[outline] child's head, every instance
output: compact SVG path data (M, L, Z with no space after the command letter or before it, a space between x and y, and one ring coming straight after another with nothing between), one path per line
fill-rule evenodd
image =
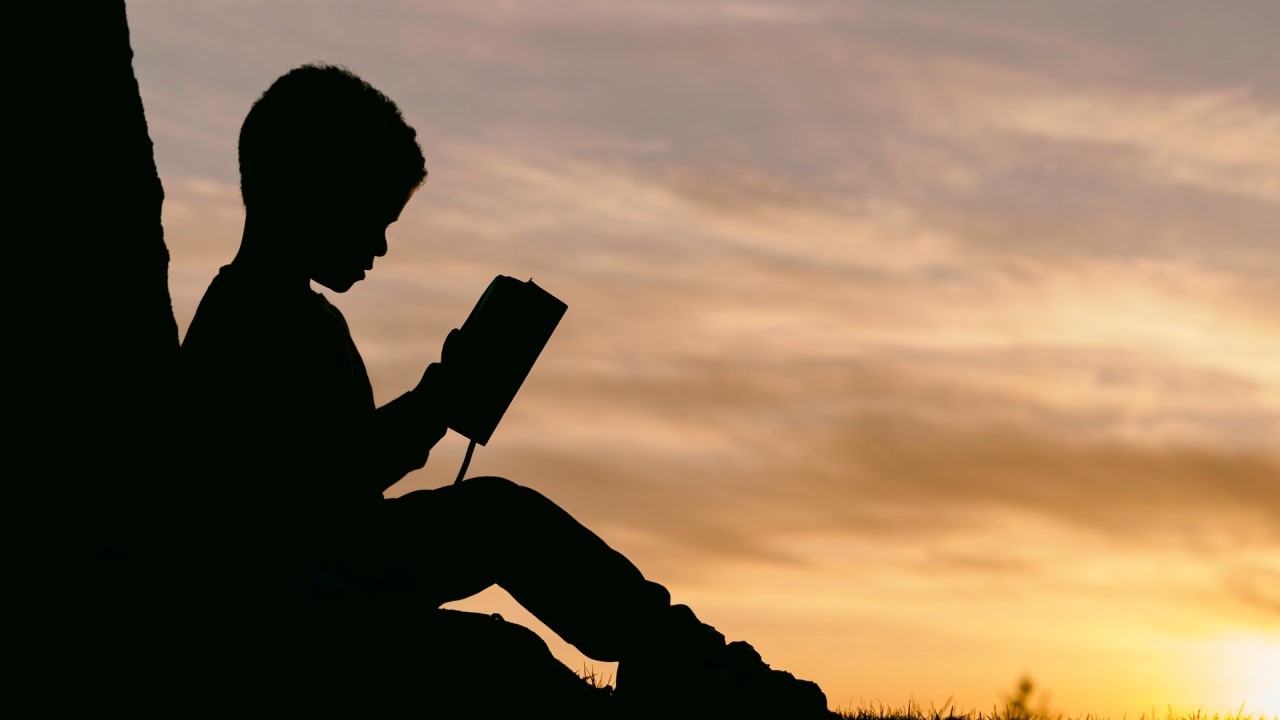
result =
M425 161L413 128L407 124L395 102L343 67L319 64L300 66L277 79L253 105L240 131L239 156L242 195L248 219L271 228L316 281L339 292L346 290L372 266L373 257L386 253L385 229L396 219L408 198L426 177Z
M313 206L316 198L336 193L345 198L354 189L387 192L404 198L426 178L425 161L413 128L406 123L396 103L344 67L312 63L294 69L277 79L253 105L240 130L239 153L242 198L249 213L271 213L299 202Z

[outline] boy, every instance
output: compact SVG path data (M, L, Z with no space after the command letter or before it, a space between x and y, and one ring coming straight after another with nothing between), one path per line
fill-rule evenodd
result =
M182 345L184 388L190 427L188 453L200 482L199 515L185 530L202 544L201 559L231 579L231 589L252 588L248 597L223 596L220 601L305 603L332 596L379 598L413 596L427 610L498 584L560 636L594 659L620 661L619 694L655 696L674 691L672 653L698 671L735 675L739 681L792 678L797 711L825 712L825 699L816 686L768 669L744 642L725 646L724 637L670 600L669 593L544 496L502 478L471 478L455 485L384 500L382 492L425 462L432 446L445 434L445 413L457 394L450 370L467 363L467 350L450 334L440 363L429 365L416 388L376 408L368 376L341 312L310 287L313 282L340 294L362 279L387 251L386 231L427 176L416 134L391 100L352 73L336 66L307 64L280 77L252 107L241 130L239 154L246 222L238 254L216 276L202 300Z

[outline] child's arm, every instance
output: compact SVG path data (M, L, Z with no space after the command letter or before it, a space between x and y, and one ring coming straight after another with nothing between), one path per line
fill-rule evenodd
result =
M467 342L459 329L452 329L443 343L440 363L429 364L416 388L376 410L374 420L366 445L370 450L374 465L370 474L379 492L384 492L407 474L425 465L430 450L447 432L450 418L455 412L461 390L459 386L467 368L474 366L479 358L478 351Z
M431 449L444 435L447 429L444 410L447 406L445 374L441 365L432 363L427 369L417 387L376 410L369 440L371 460L374 464L369 475L381 493L411 472L424 466Z

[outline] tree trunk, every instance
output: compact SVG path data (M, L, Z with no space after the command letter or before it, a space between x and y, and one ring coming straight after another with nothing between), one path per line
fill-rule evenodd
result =
M168 255L161 225L162 192L133 67L124 1L86 0L79 2L21 4L7 30L23 49L23 62L10 67L6 106L13 121L11 179L17 187L5 239L11 264L10 309L17 331L10 344L8 440L16 451L7 474L17 572L9 587L28 603L17 616L19 637L32 642L23 664L41 680L64 679L78 666L109 685L127 679L138 666L120 655L119 643L149 617L143 579L157 577L139 551L156 543L150 520L157 516L170 464L167 442L169 389L179 341L168 289ZM44 700L66 700L85 690L62 687Z

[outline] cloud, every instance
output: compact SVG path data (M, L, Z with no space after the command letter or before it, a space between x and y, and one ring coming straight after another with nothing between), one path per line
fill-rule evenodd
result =
M1072 441L1132 443L1137 447L1265 448L1277 435L1277 322L1249 306L1229 277L1181 264L1080 263L1056 267L1030 259L987 267L988 256L965 253L969 238L931 225L905 205L844 201L747 174L642 174L557 156L460 147L438 153L448 181L426 188L392 233L392 251L371 280L341 299L385 400L413 384L449 328L458 324L495 271L534 276L570 302L570 313L530 384L530 396L547 403L545 414L581 413L549 424L563 437L661 452L724 453L737 443L757 446L773 433L829 428L877 412L935 421L963 409L966 422L1001 423ZM234 251L238 200L233 188L195 181L171 187L166 210L181 328L194 308L196 277L210 275ZM730 428L725 436L703 430L705 422Z
M1276 555L1259 553L1257 558L1249 559L1241 559L1238 554L1229 570L1224 573L1228 589L1243 606L1255 612L1271 623L1280 625L1280 565L1276 561Z
M1236 193L1270 203L1280 202L1280 110L1255 101L1243 90L1167 96L1101 93L1092 96L1064 93L1000 102L991 111L992 120L1007 127L1058 141L1101 144L1136 157L1144 175L1151 181L1190 185L1210 192Z

